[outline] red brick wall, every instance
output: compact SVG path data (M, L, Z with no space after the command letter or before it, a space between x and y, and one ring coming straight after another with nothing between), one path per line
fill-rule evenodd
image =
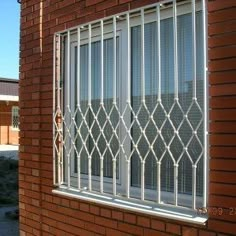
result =
M3 144L17 144L19 143L18 132L19 134L18 130L16 130L12 129L12 106L17 106L19 105L18 102L10 102L6 103L6 101L0 101L0 145Z
M89 21L129 9L156 2L156 0L46 0L22 0L21 10L21 55L20 101L21 114L19 183L20 187L20 235L146 235L150 236L155 235L184 235L195 236L236 235L236 203L235 199L236 191L236 84L236 52L235 48L236 36L236 27L235 0L217 0L208 2L209 14L208 18L209 24L208 30L210 86L209 90L210 118L210 152L209 173L210 177L209 192L209 207L224 207L225 213L221 216L211 213L206 225L201 227L191 224L186 224L174 221L103 206L70 198L60 197L52 194L53 185L52 176L52 67L53 48L52 44L54 32ZM230 207L234 207L234 211L230 211Z

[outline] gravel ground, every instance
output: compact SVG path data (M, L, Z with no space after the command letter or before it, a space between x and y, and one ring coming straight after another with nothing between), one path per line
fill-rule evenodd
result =
M18 220L13 220L6 217L5 216L5 212L14 210L18 207L1 207L0 205L0 236L17 236L19 235L19 231Z

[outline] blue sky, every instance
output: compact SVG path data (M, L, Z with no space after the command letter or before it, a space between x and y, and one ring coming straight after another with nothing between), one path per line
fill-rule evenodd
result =
M0 57L0 77L12 78L19 79L19 33L20 11L20 4L17 3L17 0L0 0Z

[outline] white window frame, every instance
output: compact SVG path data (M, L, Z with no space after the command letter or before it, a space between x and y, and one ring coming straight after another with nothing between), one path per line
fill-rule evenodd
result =
M120 180L121 185L121 189L116 189L121 193L116 196L117 203L114 203L114 199L98 193L97 194L86 189L75 189L68 185L62 181L63 177L63 163L62 159L58 161L58 154L60 150L57 146L56 142L58 138L63 139L63 128L58 126L56 122L56 117L61 114L59 100L62 92L60 86L60 59L56 60L57 54L57 44L63 39L56 39L62 34L70 34L72 31L86 27L81 25L81 28L74 28L61 32L55 33L54 44L54 117L53 115L54 129L54 184L60 187L56 190L52 191L56 193L69 196L75 196L82 199L89 199L90 201L101 202L105 204L115 206L113 205L121 204L123 208L132 209L142 212L146 212L153 215L160 215L166 217L203 224L206 220L206 217L200 217L195 215L196 211L196 207L192 210L189 209L185 210L178 208L166 206L162 209L151 203L144 202L144 205L138 201L129 198L141 193L141 190L130 186L130 197L127 198L128 202L121 197L124 194L127 187L124 183L127 178L124 173L119 173L119 176L125 178ZM206 133L204 139L204 192L203 207L206 207L207 197L207 149L208 151L207 145L208 143ZM123 51L130 50L124 41L127 39L127 30L125 30L126 20L122 23L117 25L117 34L121 39L121 55ZM194 11L203 8L203 22L204 38L206 38L206 24L205 13L206 8L204 0L202 0L202 3L197 3L194 9ZM183 7L178 7L177 15L188 13L190 13L193 9L189 8L189 5L183 5ZM70 48L70 53L73 57L74 50L77 45L75 35L70 36L70 40L73 50L71 50L71 46L65 45L65 47ZM207 134L207 119L208 116L207 111L208 105L206 100L207 95L205 93L204 108L205 117L204 124L204 129ZM130 27L136 26L141 24L141 16L135 16L130 19ZM205 68L204 79L205 91L207 87L206 64L207 59L206 52L206 45L204 45L204 70ZM172 8L168 8L161 12L160 20L172 16ZM147 23L155 21L155 12L144 15L144 22ZM128 62L122 59L122 77L126 78L126 72L129 70L127 66ZM128 14L132 14L140 9L136 9L133 11L123 13L113 16L113 19ZM176 2L174 1L166 1L141 8L141 10L143 9L159 6L166 2ZM112 187L110 181L104 178L104 182L111 191ZM119 169L122 170L126 168L124 158L121 157L122 163ZM73 160L66 168L66 170L72 168L73 171ZM92 177L92 182L99 182L99 177ZM92 37L90 42L99 39L99 32L96 37ZM66 69L67 78L65 79L71 78L70 72ZM83 43L82 39L83 36L81 33L81 45L86 43L86 36ZM182 199L186 201L190 200L183 194ZM145 189L145 194L149 191L151 196L153 191ZM94 190L99 190L99 186L95 184ZM85 180L86 185L88 181L86 176L82 176ZM100 21L96 21L85 25L87 26L98 22ZM127 91L121 89L123 93L127 94ZM104 30L104 40L107 36ZM106 27L112 27L112 23ZM164 198L168 198L168 192ZM69 96L74 97L74 93ZM190 218L186 215L191 214ZM76 177L75 173L71 174ZM108 19L112 19L112 17L108 17ZM69 55L65 55L66 59ZM66 87L65 90L70 91ZM58 177L61 173L62 177ZM65 61L66 65L69 62ZM70 81L70 85L73 86L73 85ZM197 216L194 219L193 215ZM124 79L120 81L123 83ZM194 0L191 1L195 4ZM75 191L78 194L74 194ZM66 93L63 94L67 96Z

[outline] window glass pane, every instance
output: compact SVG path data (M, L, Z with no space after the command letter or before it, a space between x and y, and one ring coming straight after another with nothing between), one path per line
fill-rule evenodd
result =
M200 109L203 107L203 50L201 46L203 44L202 37L202 31L201 12L196 13L196 43L198 48L196 58L197 60L196 67L197 76L196 80L198 104L193 104L192 47L192 18L191 14L179 15L177 20L178 80L178 90L179 104L174 103L175 88L174 77L174 53L173 30L173 18L165 19L161 21L160 29L161 59L161 104L156 107L158 91L157 50L157 35L155 22L146 24L144 29L145 65L145 100L146 106L142 105L141 100L141 26L131 27L131 70L132 86L131 90L132 98L132 107L134 112L138 118L138 123L131 114L132 132L132 140L131 149L137 144L138 151L133 152L131 163L131 185L135 187L141 187L141 163L140 158L146 158L145 167L145 188L150 189L156 189L157 183L157 167L156 160L162 158L161 167L161 191L174 192L174 163L172 157L176 160L181 157L179 164L179 173L178 192L183 193L192 194L192 165L190 159L195 163L197 159L201 158L203 138L202 113ZM201 196L202 182L202 177L197 177L197 194ZM197 169L197 175L202 176L203 166L200 160ZM188 147L188 153L183 153L183 145ZM197 129L197 136L192 138L193 130ZM154 153L149 151L149 145L153 145ZM165 152L165 145L170 147L170 152ZM153 116L154 122L150 121L149 116L150 112ZM179 137L175 137L175 130L179 130ZM166 119L165 113L170 114L170 119ZM161 136L157 134L157 128L161 130ZM188 120L183 119L186 113L188 113ZM145 129L145 136L142 134L141 129Z
M131 104L133 109L136 114L141 104L141 29L140 25L135 27L131 28ZM132 156L131 159L131 185L136 187L140 187L141 179L141 163L140 158L137 152L135 151ZM134 143L137 143L138 139L141 134L139 127L139 124L135 121L132 127L132 138ZM133 147L133 143L131 143L131 150ZM133 118L131 113L131 123Z
M88 154L92 155L92 175L96 176L100 176L100 157L104 156L104 164L103 169L104 173L104 177L112 177L112 158L115 157L119 149L119 143L117 138L113 134L112 128L117 126L119 119L116 109L112 109L113 103L113 39L106 39L104 42L104 49L103 54L104 66L103 70L104 76L103 80L104 98L104 108L101 107L101 41L93 42L91 45L91 106L92 110L88 108L88 44L80 46L80 104L82 115L78 112L76 121L80 131L81 136L78 136L76 142L76 147L81 157L81 174L88 174ZM117 37L117 68L119 61L119 41ZM119 155L117 158L117 179L119 176ZM77 174L77 158L75 158L74 170ZM77 48L75 48L75 64L77 60ZM76 64L75 73L75 79L77 74L77 66ZM110 115L110 122L107 121L107 115ZM100 127L104 130L103 135L101 135ZM86 141L86 149L83 145L83 141ZM106 147L108 142L110 146L110 149ZM83 121L82 114L85 118L86 122ZM98 149L95 145L96 141L98 144ZM95 120L95 116L97 116L98 120ZM75 94L77 86L75 86ZM91 129L91 133L89 133L89 129Z
M162 103L165 108L168 112L171 107L173 103L174 97L174 53L173 32L173 19L171 18L167 18L169 19L162 20L160 26L160 30L161 58L161 95Z

